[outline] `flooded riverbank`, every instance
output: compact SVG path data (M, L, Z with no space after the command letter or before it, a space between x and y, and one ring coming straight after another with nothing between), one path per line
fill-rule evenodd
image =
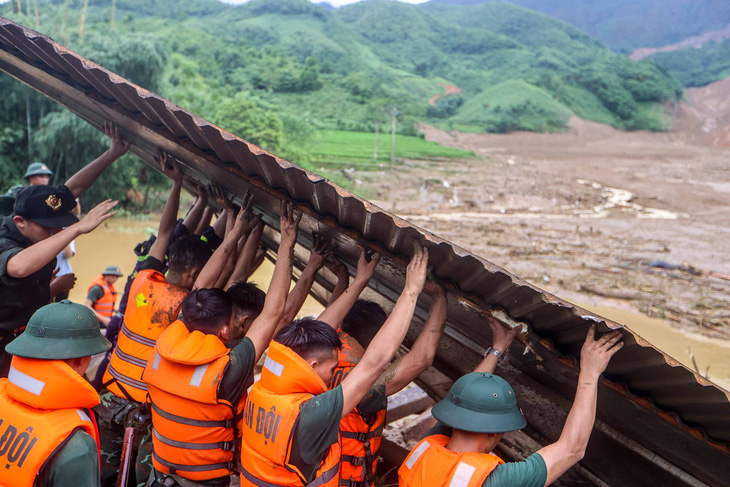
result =
M699 372L726 389L730 390L730 341L710 338L675 328L668 322L630 311L581 303L585 309L623 324L654 345L686 366ZM112 218L92 233L81 237L76 241L77 254L71 262L78 281L70 296L73 301L83 303L91 281L108 265L118 265L125 274L120 280L117 289L121 294L128 273L133 269L136 259L133 249L137 243L147 239L151 233L156 232L159 222L156 218L146 219ZM266 292L275 266L266 260L250 279ZM303 316L312 315L317 316L324 308L310 296L305 303L299 315Z

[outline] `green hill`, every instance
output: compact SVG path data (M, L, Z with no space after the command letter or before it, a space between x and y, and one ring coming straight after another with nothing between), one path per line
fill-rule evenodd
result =
M615 50L628 53L639 47L658 47L678 42L686 38L726 27L730 22L730 2L725 0L550 0L505 0L514 4L544 13L573 25ZM433 0L431 4L462 5L473 5L493 1L491 0Z
M113 28L110 1L90 0L83 39L78 36L82 0L39 0L39 29L83 54L223 126L251 127L254 143L303 156L311 130L331 129L371 131L377 123L389 122L388 107L398 106L400 133L413 134L415 120L469 127L478 131L531 130L560 130L571 113L626 129L661 129L660 119L643 105L680 98L682 86L650 61L634 62L614 53L577 28L534 11L503 2L460 6L433 2L419 6L384 0L361 2L335 10L303 0L255 0L236 7L211 0L117 0ZM34 27L35 12L16 13L15 2L0 5L1 13ZM234 104L243 104L263 113L241 121ZM143 57L152 53L160 58L162 69L151 72ZM445 85L455 85L461 91L438 99ZM143 60L130 59L136 48ZM124 53L114 51L118 45L127 46Z
M704 45L700 49L690 48L667 52L656 53L649 58L673 74L686 86L694 87L701 86L726 78L730 76L730 39L718 42L710 42Z

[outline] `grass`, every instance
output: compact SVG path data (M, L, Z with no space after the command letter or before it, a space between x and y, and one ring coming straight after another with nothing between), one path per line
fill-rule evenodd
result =
M360 169L376 169L388 166L390 159L391 137L389 132L381 132L378 136L378 156L375 162L373 158L375 143L375 133L328 130L321 130L313 143L311 149L314 159L311 165L318 166L347 168L352 167ZM471 158L475 157L474 153L442 146L435 142L430 142L418 137L396 134L395 141L395 158L424 159L457 158Z

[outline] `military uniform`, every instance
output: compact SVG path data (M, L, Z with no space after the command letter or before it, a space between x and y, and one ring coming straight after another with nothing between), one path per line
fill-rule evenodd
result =
M3 442L12 446L0 449L0 461L5 467L0 470L0 485L11 487L99 487L98 432L91 408L99 403L99 397L84 378L64 360L82 358L108 350L111 345L101 334L95 315L87 307L65 300L42 307L31 318L24 333L6 347L8 352L13 355L9 378L0 380L0 430Z
M4 352L5 346L20 333L34 312L51 301L50 286L57 259L52 259L36 272L24 278L15 278L8 275L7 270L8 261L23 250L31 246L32 242L23 236L16 226L11 215L0 219L0 293L3 297L0 301L0 377L6 377L11 357ZM38 224L54 228L61 228L75 223L79 220L68 212L76 206L74 196L66 186L55 187L39 185L23 189L15 202L14 213Z

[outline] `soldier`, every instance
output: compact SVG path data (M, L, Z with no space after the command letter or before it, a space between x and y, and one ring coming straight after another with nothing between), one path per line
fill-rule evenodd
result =
M108 266L91 284L88 289L86 298L84 305L93 310L99 320L100 324L106 327L116 311L116 301L117 293L114 287L114 283L123 275L118 266Z
M343 417L341 424L342 444L342 458L340 466L341 485L353 487L370 487L374 485L379 447L381 443L387 405L387 397L400 391L432 364L437 347L444 330L447 310L447 295L441 286L432 281L427 281L422 291L432 299L432 305L424 327L408 353L389 367L382 377L351 413ZM329 324L337 331L342 344L338 357L338 363L330 387L335 387L342 382L359 362L376 334L388 317L377 303L357 299L368 283L374 272L377 258L368 263L364 251L358 263L357 273L352 283L337 300L328 306L318 319Z
M517 405L514 391L506 381L492 373L504 351L489 348L478 369L456 381L446 398L433 407L432 414L439 422L411 452L399 470L399 487L443 487L451 485L461 485L471 487L543 487L551 484L583 457L595 419L598 381L613 355L622 347L620 332L614 331L594 340L595 328L592 324L582 348L577 392L559 440L539 450L524 461L506 463L492 452L505 433L526 427L526 421ZM500 325L490 320L490 326L495 333L495 343L498 338Z
M75 199L88 189L107 167L128 151L130 145L124 141L116 127L105 123L103 132L111 138L110 148L67 180L65 184L58 187L43 185L30 186L20 191L15 202L13 214L0 219L0 377L6 376L10 360L4 349L5 345L20 333L32 314L42 306L49 303L57 293L71 289L75 281L74 274L69 274L53 279L56 257L78 236L89 232L116 213L111 211L117 203L110 200L103 202L89 212L81 222L70 213L76 205Z
M50 177L53 173L44 163L38 162L29 164L24 177L28 182L30 186L37 185L48 185L50 181Z
M231 475L236 469L237 446L240 442L240 416L246 397L246 389L253 381L254 367L268 346L283 316L291 279L291 264L298 223L291 206L285 206L281 214L281 237L274 273L262 309L257 312L255 303L262 293L256 288L234 287L233 294L240 298L247 294L255 299L237 300L249 303L239 312L257 314L252 323L243 325L246 330L243 339L235 341L230 349L226 346L235 336L234 320L241 318L233 313L236 304L229 294L219 289L196 289L183 300L181 317L161 334L142 378L147 383L152 406L154 454L153 459L154 469L147 486L173 487L177 485L188 487L199 485L224 487L229 485ZM234 234L224 240L222 247L238 244Z
M6 347L7 353L13 354L9 377L0 381L0 463L4 465L0 470L0 485L11 487L50 487L54 486L99 487L98 434L91 408L99 403L99 396L83 377L93 355L107 351L111 345L100 332L98 322L92 311L81 305L65 300L44 306L32 315L24 332Z
M270 345L260 380L252 388L243 411L243 439L241 447L241 485L246 487L271 485L292 486L320 485L330 487L338 486L340 455L339 432L340 422L362 399L388 365L406 334L426 275L428 256L425 250L417 248L408 267L404 289L388 319L375 337L359 363L337 387L328 389L338 362L339 337L333 328L326 323L310 318L298 320L282 329Z

